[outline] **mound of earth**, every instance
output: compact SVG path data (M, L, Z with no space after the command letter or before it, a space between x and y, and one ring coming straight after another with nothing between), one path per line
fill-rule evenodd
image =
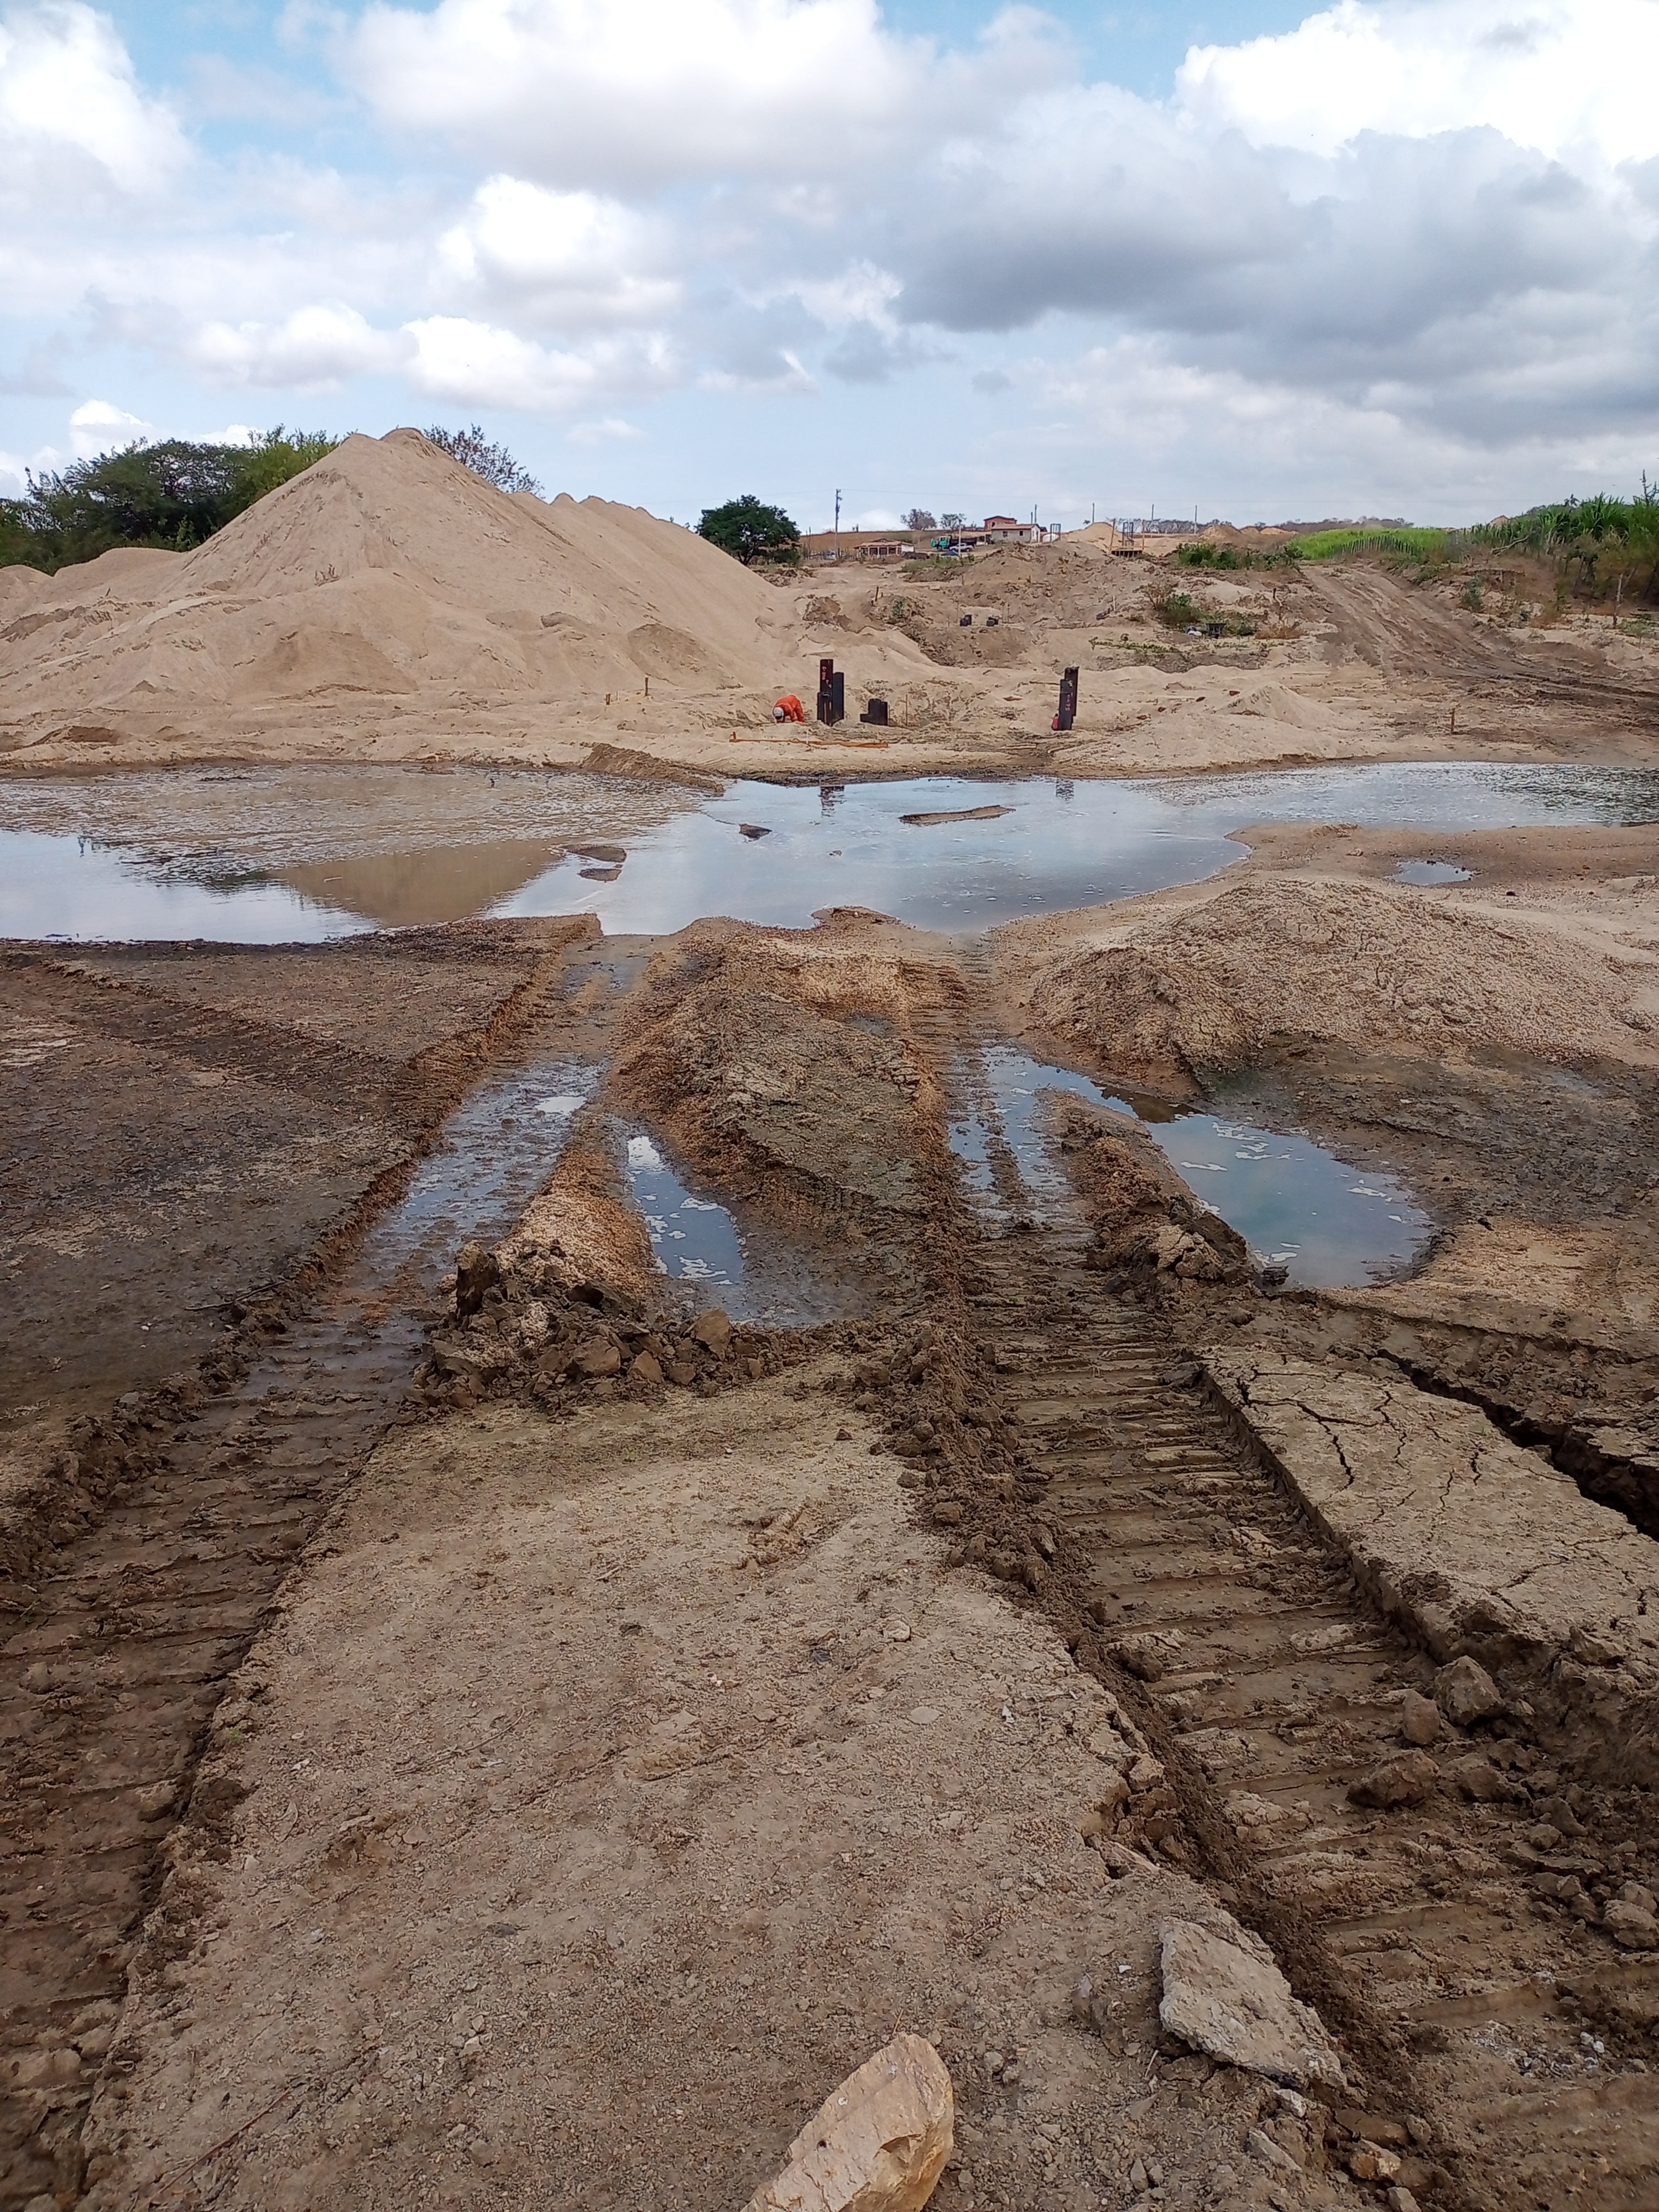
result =
M1182 1094L1196 1088L1200 1072L1239 1069L1286 1036L1305 1036L1376 1048L1401 1044L1443 1054L1473 1049L1513 1051L1558 1066L1601 1056L1652 1065L1656 965L1632 944L1534 912L1523 917L1406 888L1250 872L1243 879L1071 919L1024 924L1006 933L1004 959L1030 1024L1122 1074Z
M390 716L430 733L434 721L495 705L548 715L666 689L679 695L771 688L786 676L798 683L794 604L688 530L605 500L503 495L407 428L379 440L356 435L191 553L120 550L51 577L10 569L0 591L0 675L7 703L0 751L106 745L121 757L167 747L200 752L204 732L270 749L374 735Z

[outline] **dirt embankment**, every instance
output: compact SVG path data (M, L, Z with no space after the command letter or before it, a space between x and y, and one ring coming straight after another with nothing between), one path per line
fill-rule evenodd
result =
M1384 1358L1424 1384L1479 1403L1518 1442L1546 1447L1587 1492L1659 1532L1659 842L1653 830L1492 832L1441 838L1414 832L1286 826L1250 833L1255 853L1243 875L1115 909L1021 926L1000 934L998 966L1012 1018L1049 1054L1191 1099L1202 1085L1225 1112L1262 1127L1304 1129L1360 1170L1400 1174L1436 1226L1425 1261L1408 1279L1368 1290L1287 1296L1246 1317L1257 1338L1310 1357ZM1418 889L1392 880L1401 861L1459 864L1470 880L1443 889Z
M665 945L647 974L629 1015L608 1091L613 1103L643 1115L689 1162L730 1190L775 1209L841 1217L846 1227L887 1239L922 1212L944 1165L942 1107L935 1071L916 1047L915 1024L928 1010L961 1001L962 979L937 942L874 915L840 909L811 932L761 931L727 922L699 923Z
M1063 1041L1127 1079L1190 1096L1205 1077L1243 1067L1276 1041L1296 1036L1374 1049L1405 1046L1440 1055L1486 1050L1563 1064L1605 1056L1659 1067L1659 950L1610 931L1600 936L1540 909L1508 912L1489 901L1394 885L1311 878L1259 868L1170 896L1023 926L1003 935L1002 971L1034 1031Z

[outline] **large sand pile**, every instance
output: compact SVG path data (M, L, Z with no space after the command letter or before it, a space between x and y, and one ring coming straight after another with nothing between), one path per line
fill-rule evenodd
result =
M410 429L377 441L357 435L191 554L121 550L50 578L17 568L0 574L0 751L97 759L174 746L191 751L293 744L301 733L333 751L343 736L369 743L422 730L439 736L506 708L525 726L556 724L562 712L641 700L646 688L684 697L799 687L801 662L796 604L687 531L621 504L499 494Z

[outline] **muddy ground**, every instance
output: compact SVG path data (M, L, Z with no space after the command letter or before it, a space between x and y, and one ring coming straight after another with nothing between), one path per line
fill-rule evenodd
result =
M1658 1990L1640 1947L1654 1881L1640 1656L1580 1661L1595 1590L1554 1654L1482 1640L1496 1703L1402 1750L1407 1692L1431 1702L1446 1655L1421 1591L1391 1603L1204 1377L1226 1346L1311 1360L1320 1378L1389 1375L1407 1425L1455 1391L1497 1449L1527 1441L1640 1544L1659 1378L1650 1304L1653 1055L1620 1012L1648 1003L1646 849L1626 838L1460 843L1508 933L1474 1046L1354 1026L1310 958L1294 1018L1167 1088L1218 1085L1408 1179L1442 1232L1424 1268L1376 1291L1285 1295L1093 1109L1056 1100L1049 1126L1075 1196L1063 1218L1029 1227L1012 1156L995 1162L1016 1233L995 1234L963 1195L945 1137L984 1042L1007 1032L1065 1051L1031 1006L1105 1007L1075 980L1103 931L1152 956L1176 927L1195 975L1233 942L1193 893L1003 934L995 957L854 912L799 933L704 924L658 946L600 948L571 928L491 925L292 953L15 954L11 973L42 985L127 1151L58 1134L46 1231L100 1212L145 1230L131 1275L152 1328L100 1326L101 1387L82 1315L34 1254L36 1360L65 1359L59 1418L192 1367L131 1463L79 1495L15 1600L9 1687L11 2203L731 2204L760 2180L817 2098L896 2026L933 2035L953 2072L963 2123L944 2203L1346 2204L1404 2186L1424 2205L1647 2204ZM377 1176L394 1190L465 1083L531 1054L607 1071L545 1193L455 1278L408 1292L404 1335L374 1339L343 1253ZM815 1330L703 1328L652 1273L609 1129L642 1127L762 1244L782 1235L872 1296ZM1256 1931L1335 2041L1346 2081L1311 2102L1162 2033L1158 1947L1173 1920L1221 1913ZM1206 898L1294 895L1340 940L1355 892L1435 920L1457 892L1392 883L1410 839L1298 833ZM357 1180L312 1186L258 1149L192 1218L155 1202L156 1163L205 1140L176 1104L229 1094L225 1131L365 1130ZM1568 928L1622 948L1548 1054L1533 1034ZM171 1052L134 1093L131 1014L165 993ZM1179 1027L1127 1069L1073 1027L1071 1062L1149 1082L1174 1068ZM241 1306L288 1322L256 1365L216 1348ZM1538 1320L1540 1250L1578 1268L1562 1328ZM1574 1728L1572 1698L1594 1694L1627 1773ZM202 1332L191 1219L224 1302ZM1115 1990L1094 2018L1071 1998L1080 1975ZM1472 1236L1510 1255L1471 1273Z
M705 921L665 941L602 940L589 923L466 923L310 949L13 946L0 964L7 1279L0 2175L5 2207L735 2206L764 2179L826 2091L900 2027L933 2038L954 2077L960 2124L940 2204L1546 2212L1659 2206L1659 837L1651 830L1422 835L1334 826L1249 832L1241 869L1159 896L953 941L850 909L798 932ZM1121 1117L1053 1094L1040 1115L1058 1180L1038 1200L994 1125L976 1200L948 1134L988 1100L984 1051L1005 1038L1142 1097L1212 1102L1401 1177L1432 1222L1432 1242L1399 1279L1328 1292L1287 1291ZM1628 646L1493 626L1451 604L1405 619L1399 580L1355 569L1312 581L1341 650L1306 659L1364 709L1317 744L1415 750L1457 684L1486 685L1494 749L1645 758ZM1166 2027L1164 1944L1183 1922L1289 1983L1316 2066ZM711 1291L655 1273L623 1147L641 1130L747 1239L749 1317L726 1327ZM1130 652L1113 696L1189 717L1193 765L1212 758L1259 641L1223 639L1181 667ZM1084 766L1153 757L1092 733ZM1425 887L1396 874L1425 860L1468 872ZM983 761L1023 764L1018 720ZM1058 635L1081 607L1025 609Z

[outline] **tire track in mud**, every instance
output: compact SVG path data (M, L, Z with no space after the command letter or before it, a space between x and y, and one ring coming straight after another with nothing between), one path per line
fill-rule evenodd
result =
M1080 1207L1045 1192L1021 1200L1000 1170L975 1241L963 1241L958 1282L969 1368L994 1381L998 1435L1012 1442L1012 1474L922 1474L956 1498L940 1518L960 1526L969 1557L1034 1587L1079 1653L1133 1711L1164 1763L1173 1790L1124 1808L1125 1840L1203 1874L1273 1943L1294 1984L1346 2038L1356 2086L1327 2126L1334 2158L1365 2136L1401 2160L1398 2179L1428 2206L1651 2208L1659 2203L1659 2106L1645 2069L1659 2027L1659 1960L1622 1956L1579 1917L1588 1883L1617 1886L1636 1861L1630 1835L1549 1767L1524 1727L1438 1746L1439 1787L1392 1809L1355 1802L1349 1791L1401 1754L1404 1692L1432 1690L1434 1663L1371 1607L1208 1389L1168 1321L1105 1290ZM965 1012L921 1015L916 1028L956 1110L984 1115L990 1089L977 1067L977 1023ZM1477 1759L1474 1799L1459 1790L1454 1767Z
M554 1165L563 1125L536 1115L538 1095L566 1089L581 1024L561 1013L576 948L562 943L513 996L510 1020L439 1052L483 1077L489 1048L512 1047L512 1073L477 1087L433 1136L414 1173L382 1180L380 1218L361 1224L361 1240L300 1318L267 1317L268 1347L223 1395L210 1398L137 1455L138 1473L111 1492L96 1526L41 1560L21 1620L0 1651L0 2206L11 2212L40 2197L71 2203L85 2180L80 2131L118 2013L133 1938L164 1868L167 1838L185 1808L210 1832L233 1808L191 1802L195 1775L210 1727L235 1725L220 1703L224 1684L268 1618L280 1588L396 1415L423 1345L428 1304L464 1234L509 1226ZM626 969L628 955L615 949L595 964Z

